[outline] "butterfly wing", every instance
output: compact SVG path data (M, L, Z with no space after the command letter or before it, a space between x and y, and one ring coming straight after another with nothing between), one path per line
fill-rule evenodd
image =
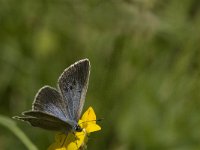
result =
M28 112L24 112L22 117L17 116L13 117L13 118L24 121L29 122L32 126L37 127L38 127L49 130L57 131L61 131L66 133L71 130L72 126L69 124L52 115L42 112L36 111L26 111Z
M75 63L66 69L64 71L59 78L58 83L59 88L61 92L63 98L66 103L67 107L68 113L71 119L77 122L80 117L84 103L88 85L89 80L90 68L90 63L88 59L84 59Z
M55 89L49 86L43 86L38 92L35 97L35 99L32 106L32 110L34 111L38 111L46 113L56 117L66 122L68 119L69 121L69 116L66 108L67 108L66 104L63 100L62 97L59 92Z

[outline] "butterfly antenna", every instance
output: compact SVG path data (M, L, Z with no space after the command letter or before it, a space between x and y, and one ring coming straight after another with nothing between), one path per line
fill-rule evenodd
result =
M105 119L103 118L99 118L101 119L91 120L85 121L80 123L80 124L88 122L97 121L101 121Z
M100 121L104 120L104 118L100 118L95 121Z

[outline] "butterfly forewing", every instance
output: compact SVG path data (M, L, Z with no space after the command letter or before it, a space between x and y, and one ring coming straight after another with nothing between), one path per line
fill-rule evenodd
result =
M75 121L77 122L80 117L84 103L88 85L89 80L90 68L90 64L88 59L83 59L85 60L81 60L72 65L63 72L59 78L58 83L58 85L64 100L65 101L67 102L67 107L70 118Z

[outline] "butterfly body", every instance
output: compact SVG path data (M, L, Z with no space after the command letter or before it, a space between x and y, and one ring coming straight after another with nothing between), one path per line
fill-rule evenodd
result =
M81 132L82 130L80 126L78 125L78 121L80 117L84 103L88 85L90 72L90 63L88 59L85 59L78 61L67 68L64 71L60 76L58 80L58 89L49 86L45 86L40 89L37 93L34 101L32 105L32 110L26 111L22 113L22 116L16 116L13 118L28 122L33 126L38 127L49 130L58 131L67 133L71 131Z

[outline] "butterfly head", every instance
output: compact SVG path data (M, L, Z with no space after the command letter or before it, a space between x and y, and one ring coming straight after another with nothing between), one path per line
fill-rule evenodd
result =
M74 126L74 131L78 132L82 132L83 129L79 126L81 125L78 125L78 124Z

